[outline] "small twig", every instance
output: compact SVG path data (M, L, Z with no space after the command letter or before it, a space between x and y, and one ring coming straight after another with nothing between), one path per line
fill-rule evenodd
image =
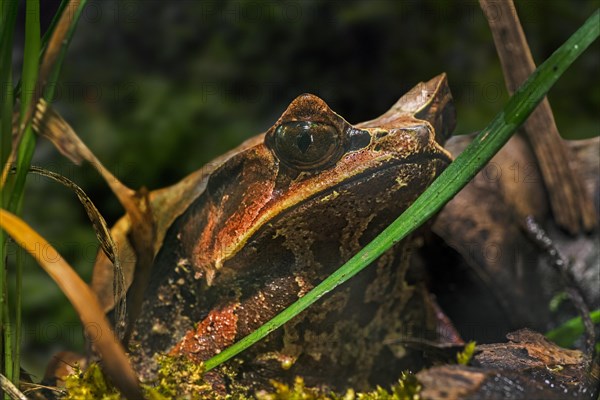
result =
M524 230L531 240L549 257L551 266L558 270L564 282L566 291L571 300L581 317L585 328L585 351L588 356L591 361L594 356L596 335L593 322L590 317L590 311L583 297L574 277L569 263L556 247L550 238L532 216L525 217L525 225Z
M12 399L17 400L27 400L27 398L11 381L2 374L0 374L0 386L5 393L9 395Z
M21 382L21 386L24 388L23 392L29 395L36 392L40 392L44 390L53 392L53 393L56 398L63 398L68 394L66 389L58 387L39 384L27 382Z

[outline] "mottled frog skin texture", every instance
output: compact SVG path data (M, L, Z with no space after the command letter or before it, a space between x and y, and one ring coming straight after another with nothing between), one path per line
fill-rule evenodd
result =
M151 377L156 367L154 353L161 352L184 355L198 362L209 358L258 328L331 274L403 212L452 160L441 145L455 126L454 108L444 73L412 89L385 114L373 120L353 125L331 110L323 100L307 93L296 98L267 132L251 139L221 159L199 182L198 194L165 229L164 239L156 255L140 316L131 328L130 352L143 377ZM309 309L228 364L237 370L239 380L256 388L268 386L268 379L289 380L300 374L308 385L325 385L338 390L350 387L361 389L393 382L402 370L422 366L422 353L407 342L438 342L438 311L420 281L406 276L418 276L409 263L410 249L416 245L415 236L398 244L346 284L329 293ZM225 391L229 382L214 372L214 384Z

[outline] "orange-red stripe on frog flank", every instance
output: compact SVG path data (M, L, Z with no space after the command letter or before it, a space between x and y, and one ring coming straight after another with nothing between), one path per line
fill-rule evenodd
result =
M170 354L173 355L185 355L196 362L203 361L209 358L234 343L236 337L238 318L235 311L239 307L239 303L233 303L219 309L211 311L203 321L199 324L195 330L190 330L178 344L174 346Z

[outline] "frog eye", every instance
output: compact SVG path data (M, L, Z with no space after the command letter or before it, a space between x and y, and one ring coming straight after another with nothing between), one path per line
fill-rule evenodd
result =
M293 168L300 170L312 170L336 162L342 154L342 142L341 133L332 125L326 123L306 121L295 121L283 123L276 128L272 142L272 147L277 157L283 162Z

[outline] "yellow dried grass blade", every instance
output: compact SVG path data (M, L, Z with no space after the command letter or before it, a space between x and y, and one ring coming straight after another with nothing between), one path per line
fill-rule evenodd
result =
M143 398L137 377L131 366L123 348L113 332L95 296L89 287L49 243L22 220L14 215L0 208L0 227L6 231L16 242L32 256L57 284L75 308L89 337L93 339L93 345L104 361L103 366L105 371L118 389L129 399L139 399Z

